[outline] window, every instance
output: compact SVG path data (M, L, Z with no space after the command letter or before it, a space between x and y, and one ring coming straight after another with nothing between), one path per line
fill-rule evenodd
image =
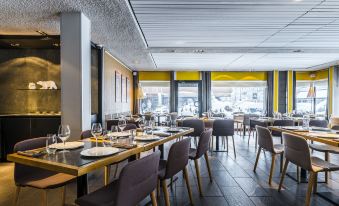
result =
M211 105L213 113L223 113L227 116L231 116L235 112L241 112L257 114L261 114L266 113L266 107L267 85L267 81L212 81L211 96Z
M327 79L325 80L321 80L313 81L315 89L315 97L313 98L308 98L307 95L312 81L297 81L296 84L296 107L297 113L308 113L324 115L326 114L327 106L328 85L328 81Z
M160 113L164 113L169 112L170 104L169 105L170 97L170 82L168 81L140 81L140 85L144 94L144 98L140 100L139 109L140 113L142 114L146 112Z

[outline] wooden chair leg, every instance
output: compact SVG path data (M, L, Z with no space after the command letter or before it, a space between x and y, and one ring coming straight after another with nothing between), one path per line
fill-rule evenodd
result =
M328 176L329 172L326 171L325 174L325 182L327 185L329 177ZM329 162L329 152L325 152L325 161Z
M235 147L234 136L232 136L233 147L234 153L235 159L236 157L236 152Z
M204 155L207 167L210 180L211 183L212 181L212 177L210 165L209 160L208 154L207 151Z
M198 184L199 192L200 196L204 196L202 194L202 189L201 182L200 173L199 164L197 159L194 160L196 172Z
M316 192L317 194L317 185L318 177L318 173L315 173L314 176L313 190L314 195Z
M13 205L16 206L17 206L20 192L21 191L21 187L20 186L16 186L16 190L15 194L14 201Z
M260 147L259 147L256 159L253 171L254 171L255 173L258 162L259 158L262 148Z
M165 203L166 206L170 206L169 194L167 189L166 180L162 180L161 182L164 195Z
M273 175L274 171L275 161L275 156L277 155L273 154L272 155L272 159L270 171L269 180L269 185L271 185Z
M65 205L66 193L66 186L63 186L62 189L62 205Z
M43 206L47 206L47 190L43 189L41 190L42 192L41 201L41 205Z
M189 195L189 197L191 205L193 205L193 199L191 190L190 186L188 173L187 168L188 167L185 167L183 173L184 171L185 180L187 188Z
M314 182L315 178L315 174L314 172L310 172L310 175L308 183L308 187L305 201L305 206L309 206L310 204L311 197L312 193L312 189Z
M108 165L104 167L104 185L108 185L110 177L110 171L111 167L112 166Z
M157 206L157 203L155 191L152 191L151 195L150 196L152 202L152 206Z
M286 175L286 173L289 161L287 160L285 160L285 162L282 174L281 173L281 177L279 185L278 192L282 191L281 190L285 175Z

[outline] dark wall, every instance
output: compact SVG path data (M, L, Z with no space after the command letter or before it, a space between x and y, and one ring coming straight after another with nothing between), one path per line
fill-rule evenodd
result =
M60 87L60 53L59 49L0 49L0 110L0 114L13 114L36 113L58 113L60 110L60 90L28 90L28 84L31 82L45 81L50 80L54 81L59 89Z
M279 86L278 103L278 109L280 113L286 113L287 111L287 71L279 71Z

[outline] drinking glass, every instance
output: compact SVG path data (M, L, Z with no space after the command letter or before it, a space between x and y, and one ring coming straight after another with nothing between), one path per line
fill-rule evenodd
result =
M69 125L65 124L67 125L61 125L59 126L58 135L59 139L63 142L64 147L62 151L60 152L64 153L69 151L65 149L65 143L70 136L70 132L71 133Z
M119 119L118 124L118 126L121 132L123 132L125 127L126 127L126 120L124 119Z
M57 150L55 147L49 147L52 145L57 143L57 138L55 134L47 134L46 145L46 150L47 154L55 154Z
M99 137L102 133L102 127L100 123L93 123L92 125L91 132L94 137L95 137L96 141L96 147L98 147L98 135Z

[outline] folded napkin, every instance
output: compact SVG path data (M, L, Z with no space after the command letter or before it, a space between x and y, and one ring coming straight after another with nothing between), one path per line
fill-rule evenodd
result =
M30 157L38 157L43 155L47 153L46 152L45 150L38 150L40 151L34 150L28 150L26 151L19 151L17 152L18 154Z
M113 143L112 146L118 148L129 149L137 147L137 145L136 144L122 143Z
M153 134L161 137L167 137L171 135L170 133L160 131L157 131L153 132Z

